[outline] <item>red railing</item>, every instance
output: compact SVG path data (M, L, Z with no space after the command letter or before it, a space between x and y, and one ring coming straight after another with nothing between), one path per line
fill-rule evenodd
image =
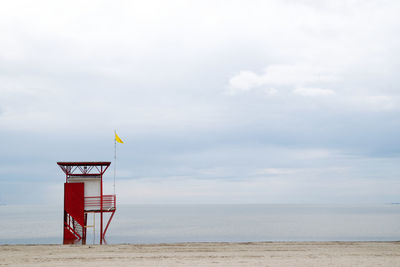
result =
M85 210L101 210L101 197L99 196L92 196L88 197L85 197ZM103 206L102 210L104 211L104 210L108 211L111 210L115 210L116 206L116 195L103 195Z

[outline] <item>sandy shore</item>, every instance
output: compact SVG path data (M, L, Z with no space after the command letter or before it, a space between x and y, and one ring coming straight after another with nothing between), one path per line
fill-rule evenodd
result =
M75 266L79 265L90 266L154 266L400 266L400 242L271 242L259 243L189 243L145 245L90 245L84 246L64 245L0 245L0 265L21 266Z

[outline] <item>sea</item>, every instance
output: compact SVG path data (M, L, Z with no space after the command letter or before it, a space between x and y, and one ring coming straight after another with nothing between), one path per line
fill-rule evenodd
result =
M245 242L268 241L400 241L400 205L396 204L356 205L343 205L265 204L228 205L121 205L118 208L107 232L106 239L107 244L140 244L191 242ZM61 244L63 231L63 207L59 205L45 206L19 206L8 205L0 207L0 244ZM99 217L88 216L88 225L96 225L88 229L87 244L99 243Z

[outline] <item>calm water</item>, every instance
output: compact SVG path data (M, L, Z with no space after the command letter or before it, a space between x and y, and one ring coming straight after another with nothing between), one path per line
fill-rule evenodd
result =
M107 243L157 243L217 241L221 242L230 241L389 241L400 240L400 205L389 205L248 205L120 205L107 233ZM45 243L58 244L62 243L62 206L0 206L0 244L41 244ZM92 229L88 229L88 243L99 241L93 239ZM93 217L89 217L88 225L93 223ZM99 233L96 228L96 238Z

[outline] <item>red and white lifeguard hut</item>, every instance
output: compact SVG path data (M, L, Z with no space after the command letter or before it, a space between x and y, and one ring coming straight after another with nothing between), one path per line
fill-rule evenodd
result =
M98 213L100 214L100 244L102 244L107 230L116 210L116 195L103 195L103 175L112 162L56 162L66 175L66 181L64 185L64 232L63 236L64 244L69 243L75 243L80 241L84 244L86 243L88 214L93 212L94 216ZM103 213L110 213L110 215L104 231L103 230ZM94 223L91 227L95 227Z

